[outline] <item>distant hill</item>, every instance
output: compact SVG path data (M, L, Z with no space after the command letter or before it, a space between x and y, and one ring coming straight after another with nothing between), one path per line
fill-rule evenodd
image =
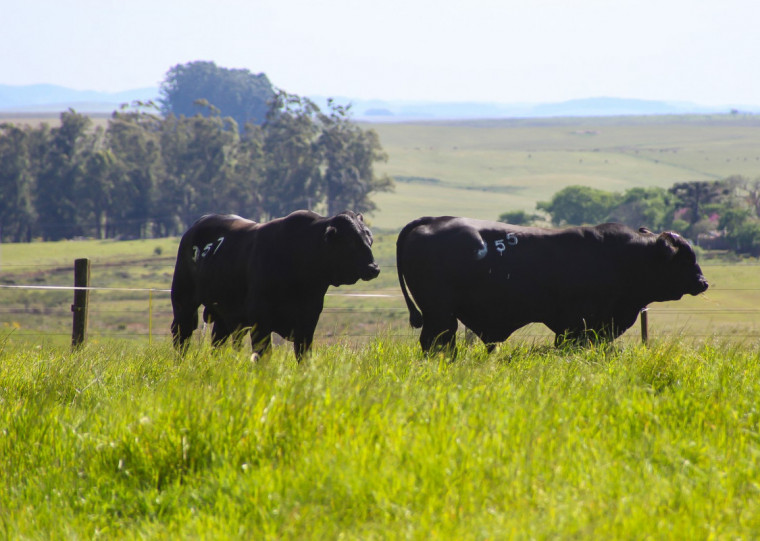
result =
M602 97L572 100L563 102L534 104L528 103L448 102L389 100L363 100L346 97L334 97L337 104L350 104L354 119L372 121L433 120L571 117L641 115L665 115L727 113L733 109L747 113L760 113L760 106L743 106L731 105L708 107L691 103ZM71 108L83 113L97 113L110 112L119 108L121 104L137 100L146 101L159 99L159 87L144 88L112 93L73 89L49 84L22 86L0 85L0 113L42 113L63 111ZM321 107L325 107L327 98L313 95L313 100Z
M145 101L158 99L159 92L157 87L145 88L112 93L84 90L76 90L51 84L37 84L21 86L0 85L0 112L53 112L64 111L71 108L84 113L93 112L110 112L119 108L121 104L139 100Z
M602 116L707 114L726 113L735 110L745 113L760 113L760 106L735 106L731 105L711 107L685 102L676 102L602 97L572 100L554 103L531 104L527 103L442 102L360 100L344 97L339 97L334 100L341 104L351 104L351 109L355 118L371 121L434 120L520 118L579 117ZM326 102L326 98L320 97L311 98L322 107Z

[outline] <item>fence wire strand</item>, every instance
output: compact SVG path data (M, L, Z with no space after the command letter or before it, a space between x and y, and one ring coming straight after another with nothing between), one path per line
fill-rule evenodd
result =
M172 311L163 309L163 303L167 303L170 289L164 288L109 287L97 286L79 287L73 286L20 284L0 284L0 290L43 291L72 291L83 290L106 293L119 292L141 293L150 295L159 294L159 298L152 298L153 303L159 302L159 309L118 309L90 308L89 312L91 316L124 314L131 318L148 315L149 321L148 325L152 327L152 318L163 319L172 317ZM649 315L666 317L688 315L717 316L744 316L756 314L760 315L760 308L697 308L691 309L673 308L650 308ZM0 315L18 316L23 315L53 317L62 317L70 316L71 312L60 308L42 307L32 307L27 300L25 307L0 307ZM326 306L322 313L343 314L400 314L407 311L405 306L348 307L334 306ZM95 330L98 322L93 322L89 333L101 337L167 337L171 334L165 330L146 332L127 330L125 326L137 323L121 323L125 328L124 332L115 332L109 329ZM402 299L401 293L380 293L369 291L345 292L328 292L325 297L353 299ZM329 338L370 338L378 334L363 332L329 331ZM54 331L47 332L30 330L19 331L19 337L69 336L65 333ZM743 329L735 333L728 332L718 335L737 339L760 338L760 334L747 332ZM698 338L715 337L716 333L695 333L681 330L677 334L682 337ZM710 291L756 292L760 289L752 288L712 287ZM527 331L514 333L525 339L549 337L550 332L538 333ZM393 328L393 334L402 337L416 337L416 332L401 329L401 323L398 328ZM121 299L128 302L150 302L145 297ZM3 317L0 321L0 334L10 326ZM59 265L39 265L39 267L64 269ZM393 327L385 321L384 325L387 330ZM28 264L17 267L29 268ZM394 269L396 265L386 265ZM383 323L375 323L378 327Z

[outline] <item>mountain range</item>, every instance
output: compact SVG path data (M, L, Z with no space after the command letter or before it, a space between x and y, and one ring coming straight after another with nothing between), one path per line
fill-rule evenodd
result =
M642 115L696 114L728 113L734 111L745 113L760 113L760 106L743 105L705 106L692 103L605 97L578 99L554 103L445 102L389 100L364 100L336 96L335 101L341 104L351 104L353 119L372 121L483 119L488 118L533 118ZM56 85L44 84L17 86L0 84L0 114L41 113L55 113L71 108L82 113L109 113L126 103L136 101L159 100L159 91L157 86L111 93L72 89ZM315 96L311 99L323 108L326 104L327 98Z

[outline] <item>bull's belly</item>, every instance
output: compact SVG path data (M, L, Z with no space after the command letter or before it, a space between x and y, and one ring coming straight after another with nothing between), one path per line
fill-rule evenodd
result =
M493 341L504 341L514 332L527 324L535 322L544 323L550 315L550 310L541 307L536 303L529 303L517 296L502 296L479 300L471 298L462 300L455 309L454 314L459 321L468 328L478 334L484 336Z
M570 295L561 289L542 287L519 287L515 284L497 286L493 283L483 282L480 286L458 294L454 300L454 315L466 326L478 334L487 336L491 341L504 340L519 328L531 323L541 323L556 333L562 333L569 329L602 329L613 325L621 330L627 329L634 323L638 313L637 307L630 303L622 302L613 294L604 294L584 291Z

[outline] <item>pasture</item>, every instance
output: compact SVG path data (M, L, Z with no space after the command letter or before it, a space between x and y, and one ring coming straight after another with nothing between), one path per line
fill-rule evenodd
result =
M254 366L245 352L200 346L180 360L166 342L152 346L105 342L71 353L68 347L19 347L0 341L0 525L7 538L368 539L544 539L548 538L661 539L756 538L760 533L760 383L759 349L707 341L694 347L671 340L649 348L634 345L570 351L510 344L488 358L482 348L466 349L453 365L436 358L423 359L411 341L379 335L360 347L318 346L310 358L297 366L283 349Z

